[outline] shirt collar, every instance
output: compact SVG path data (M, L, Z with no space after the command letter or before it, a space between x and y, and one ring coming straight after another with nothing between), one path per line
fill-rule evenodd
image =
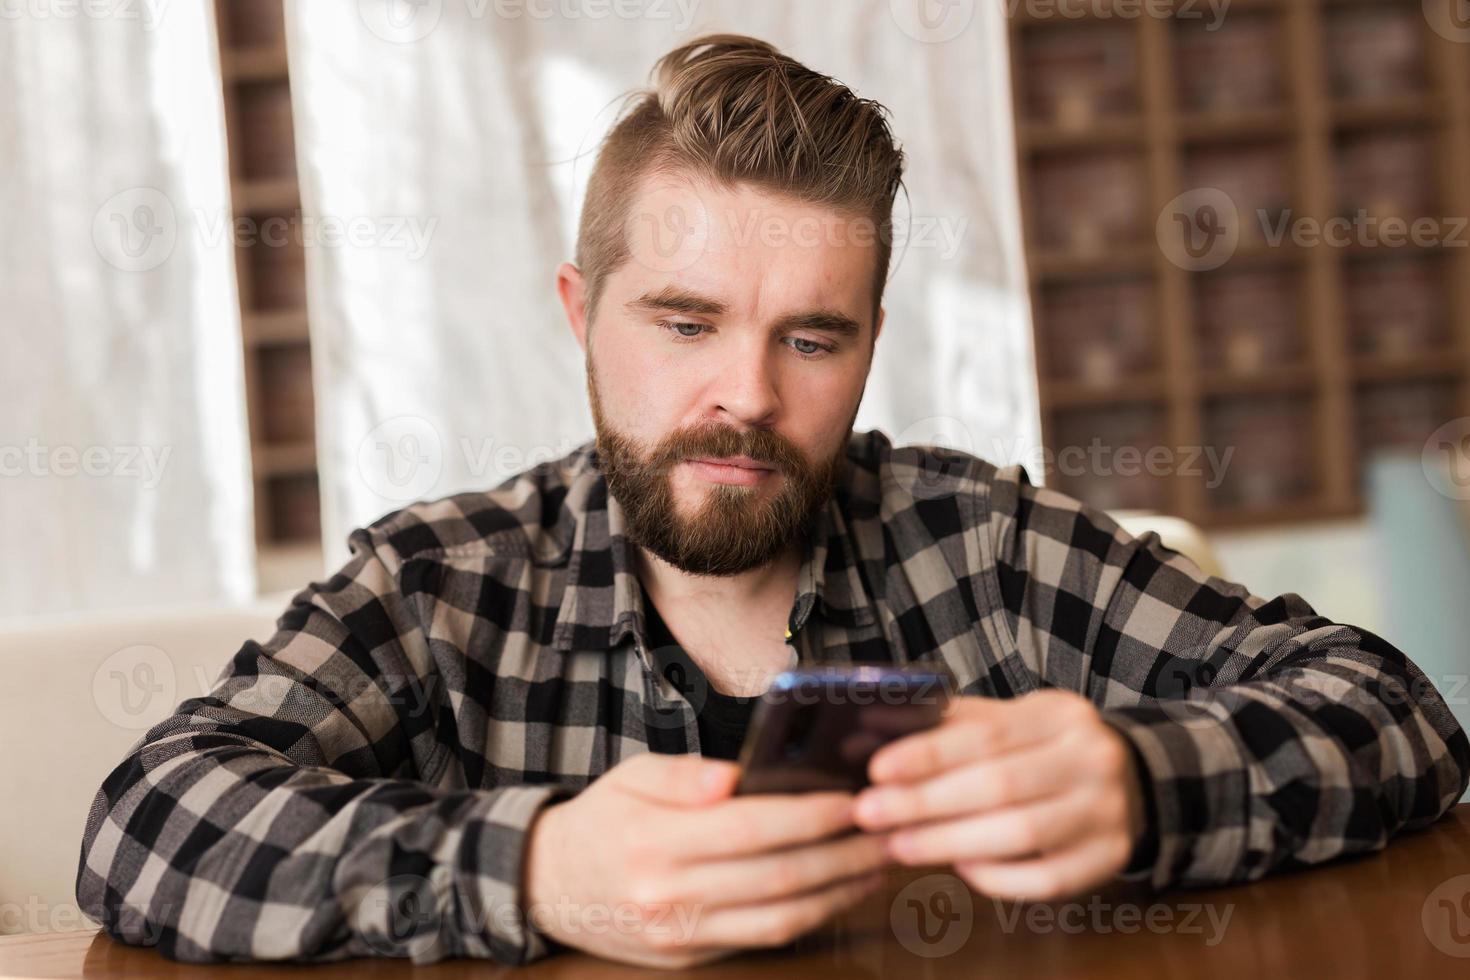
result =
M552 647L561 651L610 649L632 633L643 635L643 607L632 546L627 537L624 511L609 491L597 462L596 450L588 444L574 468L565 504L575 522L569 553L566 585L552 635ZM853 488L847 481L855 468L845 461L838 474L836 491L815 515L803 543L803 558L798 574L797 592L787 626L794 632L804 627L815 608L823 619L838 625L857 628L877 621L863 580L845 507Z

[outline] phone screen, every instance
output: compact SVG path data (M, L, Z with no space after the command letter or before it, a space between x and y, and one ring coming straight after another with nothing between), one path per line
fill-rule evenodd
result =
M868 785L867 764L875 751L887 742L939 724L953 693L954 677L944 666L928 665L855 664L786 671L777 676L756 707L740 756L741 775L736 794L830 790L856 791Z

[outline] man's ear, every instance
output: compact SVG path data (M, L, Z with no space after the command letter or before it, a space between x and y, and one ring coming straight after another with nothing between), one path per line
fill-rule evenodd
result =
M569 323L579 345L585 355L587 336L586 303L586 285L585 280L579 268L571 262L563 262L557 269L556 282L558 293Z

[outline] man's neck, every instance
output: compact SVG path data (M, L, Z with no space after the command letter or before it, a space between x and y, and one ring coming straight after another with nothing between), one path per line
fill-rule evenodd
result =
M793 541L771 562L739 574L727 576L703 576L684 572L640 547L635 549L638 577L655 603L691 607L735 609L747 608L768 602L775 595L783 596L788 602L794 599L797 578L801 563L801 543L799 539Z

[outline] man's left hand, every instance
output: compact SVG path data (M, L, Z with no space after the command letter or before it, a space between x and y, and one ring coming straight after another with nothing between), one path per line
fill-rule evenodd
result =
M948 864L974 888L990 896L1016 900L1049 900L1080 892L1110 880L1125 868L1144 825L1139 775L1123 735L1103 721L1095 705L1076 693L1048 688L1013 699L960 697L938 726L894 741L874 754L869 765L870 786L857 795L854 821L864 830L899 829L890 840L890 853L898 862L911 865Z

